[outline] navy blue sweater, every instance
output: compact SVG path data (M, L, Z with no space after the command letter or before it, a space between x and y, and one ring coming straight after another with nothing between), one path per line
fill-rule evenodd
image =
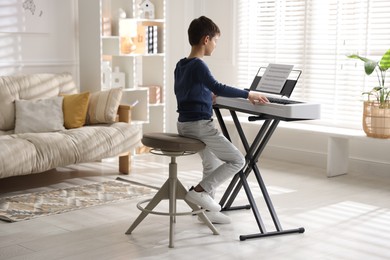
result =
M190 59L184 58L177 63L174 73L174 89L177 101L177 111L179 114L178 121L183 122L203 120L207 120L212 118L213 111L212 108L212 93L218 96L248 98L248 91L232 87L219 83L212 75L208 67L204 61L198 58L194 58Z

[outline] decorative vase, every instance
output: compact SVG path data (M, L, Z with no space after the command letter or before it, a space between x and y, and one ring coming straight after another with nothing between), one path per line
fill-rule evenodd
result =
M113 88L117 88L121 87L124 88L125 86L125 73L119 71L119 67L115 67L113 72L112 73L112 82L111 87Z
M107 61L103 61L105 62L102 62L102 89L105 90L109 89L111 88L112 76L112 70L110 64L111 63Z
M363 129L367 136L377 138L381 138L385 139L390 138L390 101L387 101L386 104L381 106L378 101L364 101L363 120Z

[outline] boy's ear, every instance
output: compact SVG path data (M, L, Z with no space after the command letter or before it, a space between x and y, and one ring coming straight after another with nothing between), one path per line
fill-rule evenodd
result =
M208 35L202 37L202 42L203 44L207 44L210 39L210 36Z

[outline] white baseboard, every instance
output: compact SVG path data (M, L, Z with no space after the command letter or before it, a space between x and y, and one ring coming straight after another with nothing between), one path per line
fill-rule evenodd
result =
M268 159L276 160L280 160L294 163L307 165L316 167L326 169L327 155L323 153L316 152L305 150L291 149L287 147L283 147L268 145L261 156Z

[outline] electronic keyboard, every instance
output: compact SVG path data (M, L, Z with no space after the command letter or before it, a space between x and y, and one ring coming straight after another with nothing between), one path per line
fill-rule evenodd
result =
M320 118L320 104L296 101L288 99L284 99L278 98L267 97L270 102L265 104L261 103L256 104L252 104L249 100L240 98L230 98L218 96L216 98L216 102L214 106L227 109L246 113L259 116L264 115L268 115L282 119L287 120L311 120Z

